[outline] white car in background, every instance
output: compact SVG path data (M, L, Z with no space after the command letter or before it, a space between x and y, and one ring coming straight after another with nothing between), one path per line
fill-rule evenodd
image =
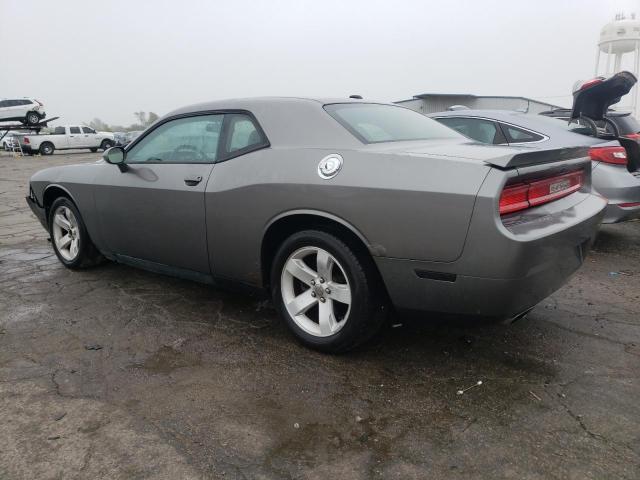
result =
M13 121L18 121L24 124L33 125L37 124L46 117L43 103L33 98L21 98L17 99L4 99L0 100L0 122Z
M3 132L0 130L0 137L2 137L0 141L0 147L5 151L11 151L14 145L14 142L18 143L18 138L19 132L11 131L7 132L7 134L3 136Z

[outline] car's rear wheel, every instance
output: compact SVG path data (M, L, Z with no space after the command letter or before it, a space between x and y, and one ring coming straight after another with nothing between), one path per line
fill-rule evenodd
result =
M272 295L275 304L290 330L302 343L317 350L335 353L350 350L368 339L378 332L385 318L386 298L368 262L361 258L345 243L334 235L321 231L309 230L293 234L282 244L274 260L271 276Z
M65 197L60 197L54 201L49 211L49 229L54 250L60 261L67 267L71 269L79 269L96 265L104 259L90 239L80 214L73 202Z
M41 155L52 155L54 152L55 148L53 144L49 142L44 142L40 147L39 151Z
M38 124L40 122L40 118L38 114L35 112L28 112L26 116L26 123L32 125Z
M105 151L110 148L113 147L113 142L109 140L103 140L101 144L100 148Z

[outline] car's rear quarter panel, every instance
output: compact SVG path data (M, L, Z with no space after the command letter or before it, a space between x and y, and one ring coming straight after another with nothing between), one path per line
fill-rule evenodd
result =
M477 161L344 150L270 148L239 157L216 165L206 188L206 206L208 241L212 272L216 275L233 278L253 284L260 284L260 260L261 242L265 231L273 219L293 211L325 212L342 219L364 238L372 254L376 256L450 262L459 257L462 252L477 193L490 168ZM331 153L340 153L345 161L337 177L329 180L321 179L317 173L317 166L321 159Z

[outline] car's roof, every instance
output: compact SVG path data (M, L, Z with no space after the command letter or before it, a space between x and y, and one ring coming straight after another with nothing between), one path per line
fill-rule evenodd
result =
M228 99L205 102L189 105L170 112L168 116L186 113L190 113L204 111L232 109L248 110L250 111L254 108L269 105L273 106L282 105L311 103L322 106L322 105L334 103L386 103L384 102L371 102L360 99L342 98L322 98L300 97L270 96L252 97Z
M330 145L336 148L356 149L362 148L363 144L343 127L323 109L324 105L335 103L385 104L400 108L404 107L384 102L373 102L360 99L342 98L263 97L254 97L212 101L186 106L171 112L158 121L162 121L168 117L203 112L226 110L245 110L251 112L256 118L265 132L272 146L282 146L316 148L325 148Z

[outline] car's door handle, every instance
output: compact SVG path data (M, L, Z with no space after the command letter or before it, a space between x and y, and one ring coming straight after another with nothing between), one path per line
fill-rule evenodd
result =
M188 177L184 179L185 184L188 186L195 186L199 184L202 180L202 176L195 176L193 177Z

